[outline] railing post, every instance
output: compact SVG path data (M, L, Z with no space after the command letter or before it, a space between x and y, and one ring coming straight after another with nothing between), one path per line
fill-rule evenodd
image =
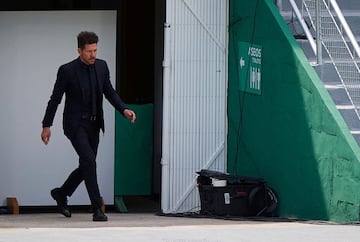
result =
M316 18L316 36L317 58L317 64L320 65L323 63L322 56L322 49L321 32L321 20L320 1L322 0L316 0L316 14L315 12Z

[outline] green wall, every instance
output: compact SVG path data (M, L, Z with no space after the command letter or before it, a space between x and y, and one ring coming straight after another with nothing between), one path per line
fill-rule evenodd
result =
M128 105L129 108L135 111L137 118L135 123L131 123L128 119L124 118L119 112L116 112L115 117L115 177L114 192L116 197L130 195L151 195L152 191L152 165L153 143L153 104L145 104L143 105Z
M277 9L272 0L230 0L229 53L228 122L228 171L234 174L261 177L277 191L279 199L278 215L284 217L338 221L342 222L359 221L360 183L360 150L330 96L316 73L307 60ZM244 90L243 82L249 78L242 76L239 63L242 53L239 47L240 41L261 47L261 79L260 92L254 93Z

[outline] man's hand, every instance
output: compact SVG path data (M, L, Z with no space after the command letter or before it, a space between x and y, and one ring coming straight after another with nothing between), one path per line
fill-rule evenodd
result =
M134 111L127 109L125 109L123 113L125 117L129 119L132 123L134 123L136 119L136 115Z
M51 131L49 127L44 127L41 134L41 138L44 144L47 145L49 142L51 135Z

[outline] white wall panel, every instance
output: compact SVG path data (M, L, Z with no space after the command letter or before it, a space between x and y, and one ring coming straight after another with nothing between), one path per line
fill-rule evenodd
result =
M200 203L196 183L197 171L204 169L209 169L221 171L226 171L226 109L227 65L227 50L228 0L167 0L166 22L169 28L165 28L164 92L164 97L163 160L162 210L166 213L182 212L199 210Z
M0 206L6 205L6 197L15 196L21 206L42 205L56 205L50 197L50 189L56 186L61 185L71 170L78 166L77 157L70 144L63 134L62 127L62 121L63 103L59 106L52 129L52 135L50 143L46 146L40 140L41 122L55 81L57 70L60 65L77 57L77 34L83 30L95 31L99 36L98 57L107 60L111 74L113 84L115 84L116 15L116 11L19 11L0 12L0 50L1 54L0 63L0 124ZM100 137L100 143L98 157L98 172L100 188L106 204L113 204L114 180L114 109L104 100L106 134ZM90 203L85 189L83 184L70 200L70 204L84 205Z

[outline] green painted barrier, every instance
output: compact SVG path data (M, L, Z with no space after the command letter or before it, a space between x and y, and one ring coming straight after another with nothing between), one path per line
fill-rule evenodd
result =
M262 177L277 191L279 200L278 216L306 219L330 220L344 222L359 221L360 185L360 150L330 96L313 68L309 63L272 0L230 0L228 116L228 172L238 175Z

